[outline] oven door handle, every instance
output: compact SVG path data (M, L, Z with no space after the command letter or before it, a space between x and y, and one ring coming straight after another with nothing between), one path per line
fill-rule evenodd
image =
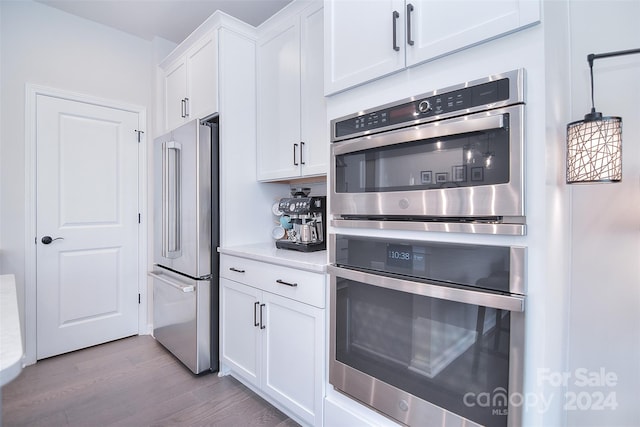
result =
M377 275L330 265L328 271L330 275L384 288L423 296L498 309L506 310L516 312L523 312L525 296L516 295L505 295L479 291L456 288L435 284L423 282L416 282L385 276Z
M498 129L505 128L503 114L499 113L487 116L486 113L482 113L462 118L450 119L432 123L428 123L411 128L407 128L399 129L371 136L366 135L351 141L332 144L333 155L338 155L405 142L417 140L439 138L453 135L469 133L494 129ZM383 138L382 142L379 138Z

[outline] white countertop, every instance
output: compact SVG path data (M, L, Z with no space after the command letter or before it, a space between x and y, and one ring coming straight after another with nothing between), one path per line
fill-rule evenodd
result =
M16 291L15 280L13 275L0 275L0 388L17 377L22 370L23 347Z
M277 249L274 242L268 242L249 245L226 247L217 248L219 253L241 257L297 269L319 273L326 273L328 259L326 250L311 252L306 252L284 249Z

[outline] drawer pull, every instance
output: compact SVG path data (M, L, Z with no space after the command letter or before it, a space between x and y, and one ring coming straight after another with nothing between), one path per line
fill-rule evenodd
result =
M275 283L286 285L292 287L296 287L299 285L296 283L291 283L284 281L280 279L279 279L275 281L277 282Z
M237 269L233 267L230 267L229 270L240 273L245 273L245 270L241 269Z

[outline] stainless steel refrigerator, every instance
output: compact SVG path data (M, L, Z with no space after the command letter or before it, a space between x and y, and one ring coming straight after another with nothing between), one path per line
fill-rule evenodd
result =
M216 249L218 244L218 133L217 117L206 122L197 119L185 124L173 131L154 140L154 270L148 274L153 278L153 334L156 339L196 374L218 369L218 258Z

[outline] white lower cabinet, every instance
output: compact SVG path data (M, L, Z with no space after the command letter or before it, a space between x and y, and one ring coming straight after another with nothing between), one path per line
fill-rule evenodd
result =
M324 343L325 323L323 298L319 301L320 307L296 300L295 296L300 290L301 300L308 302L311 294L304 288L321 286L324 292L324 275L300 271L290 268L222 255L221 260L220 298L221 310L221 351L222 363L235 376L271 398L295 419L312 426L322 426L324 362L325 347ZM245 280L250 283L242 283L236 280Z
M260 387L261 371L260 362L262 358L261 352L262 348L259 341L261 331L254 325L254 317L258 309L260 291L252 287L240 284L221 277L220 282L221 327L222 345L222 358L225 363L238 374L255 386Z

